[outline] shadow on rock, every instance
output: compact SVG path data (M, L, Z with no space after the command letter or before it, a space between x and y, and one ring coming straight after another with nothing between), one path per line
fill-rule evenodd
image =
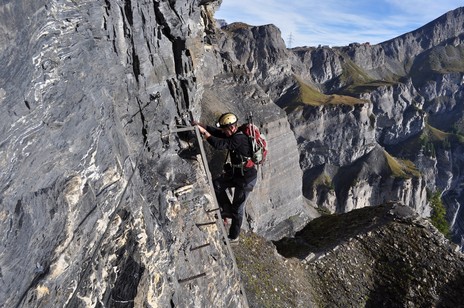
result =
M412 210L404 206L399 206L392 204L387 204L374 207L368 207L356 210L343 214L337 214L322 216L313 220L300 231L296 233L294 237L286 238L274 242L278 252L283 256L287 258L293 258L304 259L311 254L321 254L358 235L366 233L390 222L396 217L406 217L411 215Z

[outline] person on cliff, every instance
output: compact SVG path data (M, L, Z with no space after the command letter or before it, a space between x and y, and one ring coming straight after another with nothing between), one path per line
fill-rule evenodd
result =
M253 189L257 180L257 170L254 166L249 168L246 167L247 160L252 156L252 146L250 140L246 135L239 131L238 119L234 113L224 113L219 118L216 124L217 128L210 126L206 126L198 122L192 123L197 126L200 132L211 146L218 150L229 150L230 163L224 164L224 168L222 174L217 178L213 180L214 189L221 211L222 217L232 219L228 237L230 242L238 242L239 236L244 214L244 207L249 194ZM226 190L230 188L235 188L232 202L229 200Z

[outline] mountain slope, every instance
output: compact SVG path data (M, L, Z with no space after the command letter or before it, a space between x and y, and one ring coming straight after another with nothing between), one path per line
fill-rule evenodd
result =
M373 307L430 306L457 307L461 304L460 295L464 290L464 257L460 252L453 251L441 234L427 222L420 218L407 207L391 204L387 204L372 208L356 210L346 214L330 215L315 219L293 237L274 242L276 248L253 235L248 235L244 244L234 248L252 307L297 307L358 306ZM266 264L272 264L272 271L265 270ZM277 294L272 292L271 288L277 288ZM285 259L276 254L276 249ZM294 299L286 299L291 294Z

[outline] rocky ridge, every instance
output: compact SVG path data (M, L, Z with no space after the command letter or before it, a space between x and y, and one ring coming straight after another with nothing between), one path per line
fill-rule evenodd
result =
M234 249L241 268L248 296L254 307L303 307L352 306L375 307L417 307L426 306L461 307L460 296L464 274L462 267L464 260L457 248L448 246L447 241L430 223L421 218L410 208L396 204L387 204L376 207L354 210L347 214L327 215L313 220L293 237L274 242L274 246L255 235L248 234L243 245ZM270 271L263 270L264 264L272 264ZM278 288L277 292L272 292L272 288ZM415 239L413 244L411 238Z

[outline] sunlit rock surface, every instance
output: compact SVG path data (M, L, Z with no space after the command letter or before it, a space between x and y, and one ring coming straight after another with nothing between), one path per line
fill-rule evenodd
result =
M1 140L0 144L1 182L1 305L7 307L85 307L125 305L143 307L170 306L246 306L233 258L223 242L221 226L216 224L198 225L215 221L213 212L206 211L216 208L199 157L188 162L177 154L184 146L176 134L169 134L187 109L195 103L197 90L195 71L200 68L205 49L201 42L209 28L215 3L208 6L207 1L190 1L181 3L125 1L121 2L69 1L6 1L0 7L2 36L0 62L3 68L0 73Z

